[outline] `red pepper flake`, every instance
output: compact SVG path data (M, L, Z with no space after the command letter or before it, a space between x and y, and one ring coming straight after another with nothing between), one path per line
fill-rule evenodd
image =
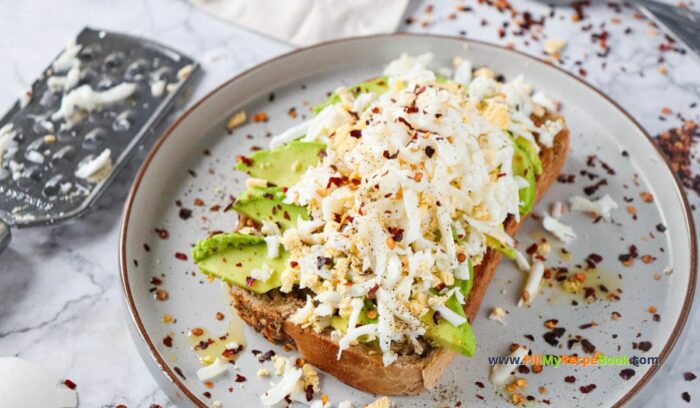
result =
M305 389L305 396L307 401L311 401L313 398L314 393L313 386L312 384L308 384L306 388Z
M69 379L65 379L63 383L64 383L65 386L72 390L75 390L77 386L74 382Z
M389 227L389 231L393 240L396 242L400 242L403 238L404 230L400 228L394 227Z
M164 229L155 228L155 232L158 234L159 238L163 239L167 239L169 237L169 233L167 229L163 228Z
M588 186L583 189L584 193L589 196L595 194L598 190L599 188L603 186L608 185L608 183L606 179L602 179L592 185Z
M162 284L162 280L159 278L154 276L154 277L151 278L150 283L153 285L157 286L161 284Z
M392 154L388 153L390 152L386 150L383 153L383 157L386 159L395 159L398 155L398 151L392 155Z
M648 341L643 341L638 344L638 349L644 352L648 352L652 347L652 343Z
M581 344L583 351L589 354L591 354L595 353L596 348L590 341L586 339L581 339Z
M409 113L407 114L417 113L419 110L417 106L415 106L415 103L412 105L404 108L404 112Z
M691 399L690 394L687 392L683 392L681 395L683 400L688 403L690 403Z
M537 252L538 247L536 243L532 243L526 250L526 252L528 255L532 255Z
M691 152L693 146L700 135L700 129L695 121L687 120L680 126L663 132L657 136L654 140L670 161L673 169L679 176L684 186L700 194L700 175L694 173L691 166L692 161Z
M204 206L204 204L205 204L203 200L199 198L195 198L193 203L194 203L195 206Z
M327 184L326 189L330 188L332 184L338 187L342 186L347 179L343 177L330 177Z
M378 291L379 287L378 285L373 286L368 292L367 297L368 299L372 300L376 298L376 292Z
M581 393L587 394L591 392L598 387L594 384L588 384L590 385L582 386L579 389Z
M264 112L259 112L255 114L254 114L252 118L253 123L267 122L269 118L268 119L268 115Z
M414 130L414 128L406 119L402 117L398 117L397 120L398 122L402 123L408 128L411 130Z
M570 383L575 383L576 381L576 377L574 376L567 376L564 378L565 382Z
M179 260L186 261L188 259L187 255L181 252L176 252L175 254L175 258Z
M687 381L692 381L696 379L697 378L695 374L691 372L685 372L684 375L684 380Z
M166 290L162 289L158 289L155 293L155 298L160 301L164 301L168 299L169 298L169 294Z
M250 167L253 166L254 161L251 159L247 157L242 155L238 155L236 158L237 161L242 163L246 166Z
M432 317L433 320L436 325L439 324L439 321L441 317L441 313L439 311L435 311Z
M221 312L217 312L215 316L217 320L221 321L222 320L225 318L224 314Z
M635 370L630 368L628 368L620 371L619 376L624 380L628 380L635 375Z
M179 217L183 220L188 220L192 215L192 210L184 208L181 208L179 212Z
M435 150L433 147L429 146L428 145L425 149L425 153L428 158L432 158L435 152Z
M350 131L349 135L354 138L358 138L358 139L362 137L362 131L359 129L354 129Z
M167 335L163 340L163 344L167 347L171 348L173 344L173 340L171 336L169 335Z
M245 382L247 381L246 377L243 376L239 374L236 374L235 382L242 383L240 382Z

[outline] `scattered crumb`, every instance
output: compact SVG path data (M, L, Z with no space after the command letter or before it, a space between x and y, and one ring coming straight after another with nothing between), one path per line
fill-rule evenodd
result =
M385 396L384 396L367 405L365 408L389 408L393 405L392 404L389 398Z
M567 45L566 41L559 39L547 39L544 44L544 50L547 54L552 55L557 54Z
M239 111L229 117L226 125L226 129L230 131L245 124L247 120L247 115L245 111Z
M493 308L488 317L491 321L492 320L496 321L504 325L506 325L506 323L503 318L506 314L504 310L500 307L496 307L494 308Z

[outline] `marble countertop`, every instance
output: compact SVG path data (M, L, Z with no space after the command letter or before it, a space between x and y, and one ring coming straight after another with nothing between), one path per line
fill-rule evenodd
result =
M64 225L15 231L11 247L0 256L0 356L16 355L46 365L77 384L82 407L171 405L143 364L128 333L117 267L117 242L122 205L135 172L150 144L146 144L99 202L98 208L83 218ZM537 36L512 36L512 25L505 29L509 34L501 38L499 30L508 15L476 1L412 2L400 30L457 35L503 44L542 57L544 38L566 39L567 45L561 54L561 65L605 92L627 109L652 135L682 124L684 119L698 120L700 109L693 104L700 100L700 58L688 53L662 52L659 46L667 41L627 6L618 10L603 1L585 9L586 20L572 24L573 8L559 9ZM195 94L193 101L236 73L292 49L290 45L229 25L201 12L182 0L121 0L119 4L86 0L40 0L24 1L0 0L0 50L4 57L0 69L0 107L8 107L65 43L86 25L148 37L177 48L202 62L206 73ZM665 382L648 406L690 406L700 401L697 384L684 381L683 372L700 372L700 314L695 312L681 359L672 366ZM534 18L549 14L549 7L532 0L511 1L515 8L532 10ZM600 41L592 41L591 34L607 31L608 55L603 57ZM680 398L683 391L689 391L693 400L689 405ZM692 204L700 204L700 197L693 191L688 194ZM456 12L458 3L472 10ZM590 23L590 31L581 30Z

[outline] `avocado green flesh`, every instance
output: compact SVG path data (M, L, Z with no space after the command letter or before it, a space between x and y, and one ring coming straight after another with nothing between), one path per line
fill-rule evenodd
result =
M309 217L307 208L291 204L286 204L282 202L285 196L281 189L277 187L253 189L244 192L231 208L249 218L259 222L266 221L276 223L283 230L296 225L298 217L307 220Z
M469 274L470 278L467 280L455 279L455 285L459 286L462 294L465 299L469 296L473 285L474 278L474 274L473 265L470 258L468 260L469 264Z
M350 318L338 316L333 316L331 319L331 326L335 329L340 331L346 334L348 325L349 319ZM363 308L358 317L357 323L360 325L372 324L377 322L377 319L371 319L367 317L366 310Z
M541 160L539 154L535 149L532 142L522 137L518 137L514 139L516 146L525 152L530 161L533 166L536 176L539 176L543 171Z
M516 145L512 163L514 175L522 177L526 179L529 186L519 189L519 210L521 215L525 215L531 211L534 204L536 191L535 186L536 180L534 167L526 152L524 151Z
M223 281L260 294L265 293L274 288L281 286L280 274L284 268L288 254L283 250L277 258L271 260L267 256L267 246L263 238L235 233L229 234L220 234L199 242L192 252L193 258L202 273L213 276ZM267 264L273 271L269 279L264 282L257 280L252 281L252 285L248 281L251 271L263 268L263 264Z
M349 90L356 97L362 93L368 93L383 94L389 89L388 86L387 78L383 76L352 86ZM324 101L312 107L312 110L316 115L326 107L340 102L340 96L336 93L334 93Z
M492 237L486 235L486 244L489 248L493 248L499 252L503 255L510 259L516 259L516 251L515 249L504 244Z
M476 340L470 324L467 321L458 327L454 326L445 319L439 319L436 325L433 319L434 312L429 312L421 318L426 327L426 336L433 340L438 345L467 356L472 356L476 348ZM444 304L450 309L461 316L467 318L462 305L458 303L454 295Z
M322 143L310 142L304 142L296 140L270 150L261 150L254 153L245 161L241 160L236 165L236 169L242 171L255 178L264 179L277 186L284 187L290 187L297 183L308 167L314 166L319 162L321 151L325 150L325 145Z

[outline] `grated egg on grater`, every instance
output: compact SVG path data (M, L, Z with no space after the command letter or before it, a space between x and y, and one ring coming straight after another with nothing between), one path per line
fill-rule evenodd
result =
M53 61L0 120L0 251L10 243L10 226L25 227L50 224L80 215L86 211L106 188L146 134L166 116L196 82L199 66L195 61L170 48L141 38L89 28L85 28Z

